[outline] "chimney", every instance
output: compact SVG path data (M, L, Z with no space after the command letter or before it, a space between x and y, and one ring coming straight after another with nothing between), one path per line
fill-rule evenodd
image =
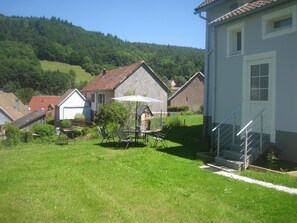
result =
M103 71L103 75L107 74L106 73L106 69L104 67Z
M19 100L17 98L15 101L15 108L18 112L19 110Z

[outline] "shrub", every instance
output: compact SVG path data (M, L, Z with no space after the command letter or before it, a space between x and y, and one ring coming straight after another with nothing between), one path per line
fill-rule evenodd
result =
M84 115L80 113L76 113L74 118L75 122L82 123L86 122L85 121L85 116Z
M60 133L57 139L56 140L56 144L59 145L63 145L68 144L68 136L66 134Z
M182 126L182 121L178 116L174 116L170 118L169 117L167 124L168 126L173 127L178 127Z
M195 113L191 111L187 111L185 112L181 112L181 115L193 115Z
M28 143L33 141L33 135L31 131L21 131L21 141L25 143Z
M201 105L198 112L199 114L203 114L204 110L204 106L202 105Z
M46 116L46 124L49 124L54 125L54 117L50 116Z
M170 112L184 112L189 110L189 107L187 106L168 106L167 111Z
M61 123L61 128L70 128L72 124L71 121L72 120L64 119L66 120L62 120Z
M277 150L274 148L272 148L268 153L266 157L267 158L267 162L268 168L273 169L275 169L277 166L279 160Z
M3 142L5 146L11 146L19 144L21 140L20 141L20 137L21 137L19 128L16 127L10 123L8 123L4 125L5 130L5 134L6 138Z
M51 125L47 124L37 124L33 126L32 131L40 138L42 142L50 142L56 137L55 132L55 127Z
M112 124L112 125L116 124L122 127L126 124L128 120L129 114L128 110L120 103L118 102L114 102L110 104L106 104L103 106L98 114L96 114L95 120L96 124L97 124L104 127L105 129L108 125Z

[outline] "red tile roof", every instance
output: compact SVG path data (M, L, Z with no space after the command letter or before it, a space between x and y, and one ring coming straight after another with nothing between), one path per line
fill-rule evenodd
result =
M33 112L39 110L44 110L45 112L49 109L48 108L50 104L53 109L53 112L52 110L51 115L54 115L54 108L56 104L60 98L62 96L33 96L29 104L30 111Z
M279 0L256 0L247 3L224 15L212 21L211 24L222 22L231 18L238 17L236 16L244 15L257 9L259 9L265 6L268 6L269 4L277 2Z
M136 69L140 67L141 63L135 63L133 64L125 67L121 67L113 70L107 71L104 75L103 73L99 75L92 81L81 90L83 91L90 91L99 89L102 90L113 90L124 80L133 73Z
M105 74L101 74L99 75L92 81L82 89L82 92L97 90L113 90L117 88L120 84L137 70L140 66L144 65L150 69L155 76L166 89L167 89L167 87L161 80L153 70L143 61L124 67L122 67L112 70L108 71L107 70Z
M195 11L197 11L215 2L218 2L220 0L205 0L205 1L201 3L198 7L196 7Z

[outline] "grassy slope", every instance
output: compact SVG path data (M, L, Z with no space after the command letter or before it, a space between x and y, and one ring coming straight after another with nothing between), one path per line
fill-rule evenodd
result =
M47 70L54 71L58 70L65 73L69 73L69 72L71 69L75 71L76 75L76 83L80 83L80 81L88 81L88 82L93 79L93 76L89 73L87 72L79 66L66 64L64 63L58 62L44 61L40 61L41 65L43 70Z
M173 130L169 136L170 140L168 149L144 147L125 150L119 150L113 149L114 144L98 145L99 140L91 141L79 141L66 146L46 145L32 145L0 150L0 222L294 222L297 218L297 213L295 209L297 202L296 196L226 178L198 168L202 162L195 159L195 151L205 150L205 143L196 142L197 133L201 131L201 125L192 125Z

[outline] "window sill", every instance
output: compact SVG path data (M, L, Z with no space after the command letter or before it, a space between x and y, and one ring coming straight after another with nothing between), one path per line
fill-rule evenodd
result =
M296 26L294 27L284 28L280 29L276 29L266 33L262 33L262 39L265 39L274 37L288 34L294 32L296 32L297 30Z

